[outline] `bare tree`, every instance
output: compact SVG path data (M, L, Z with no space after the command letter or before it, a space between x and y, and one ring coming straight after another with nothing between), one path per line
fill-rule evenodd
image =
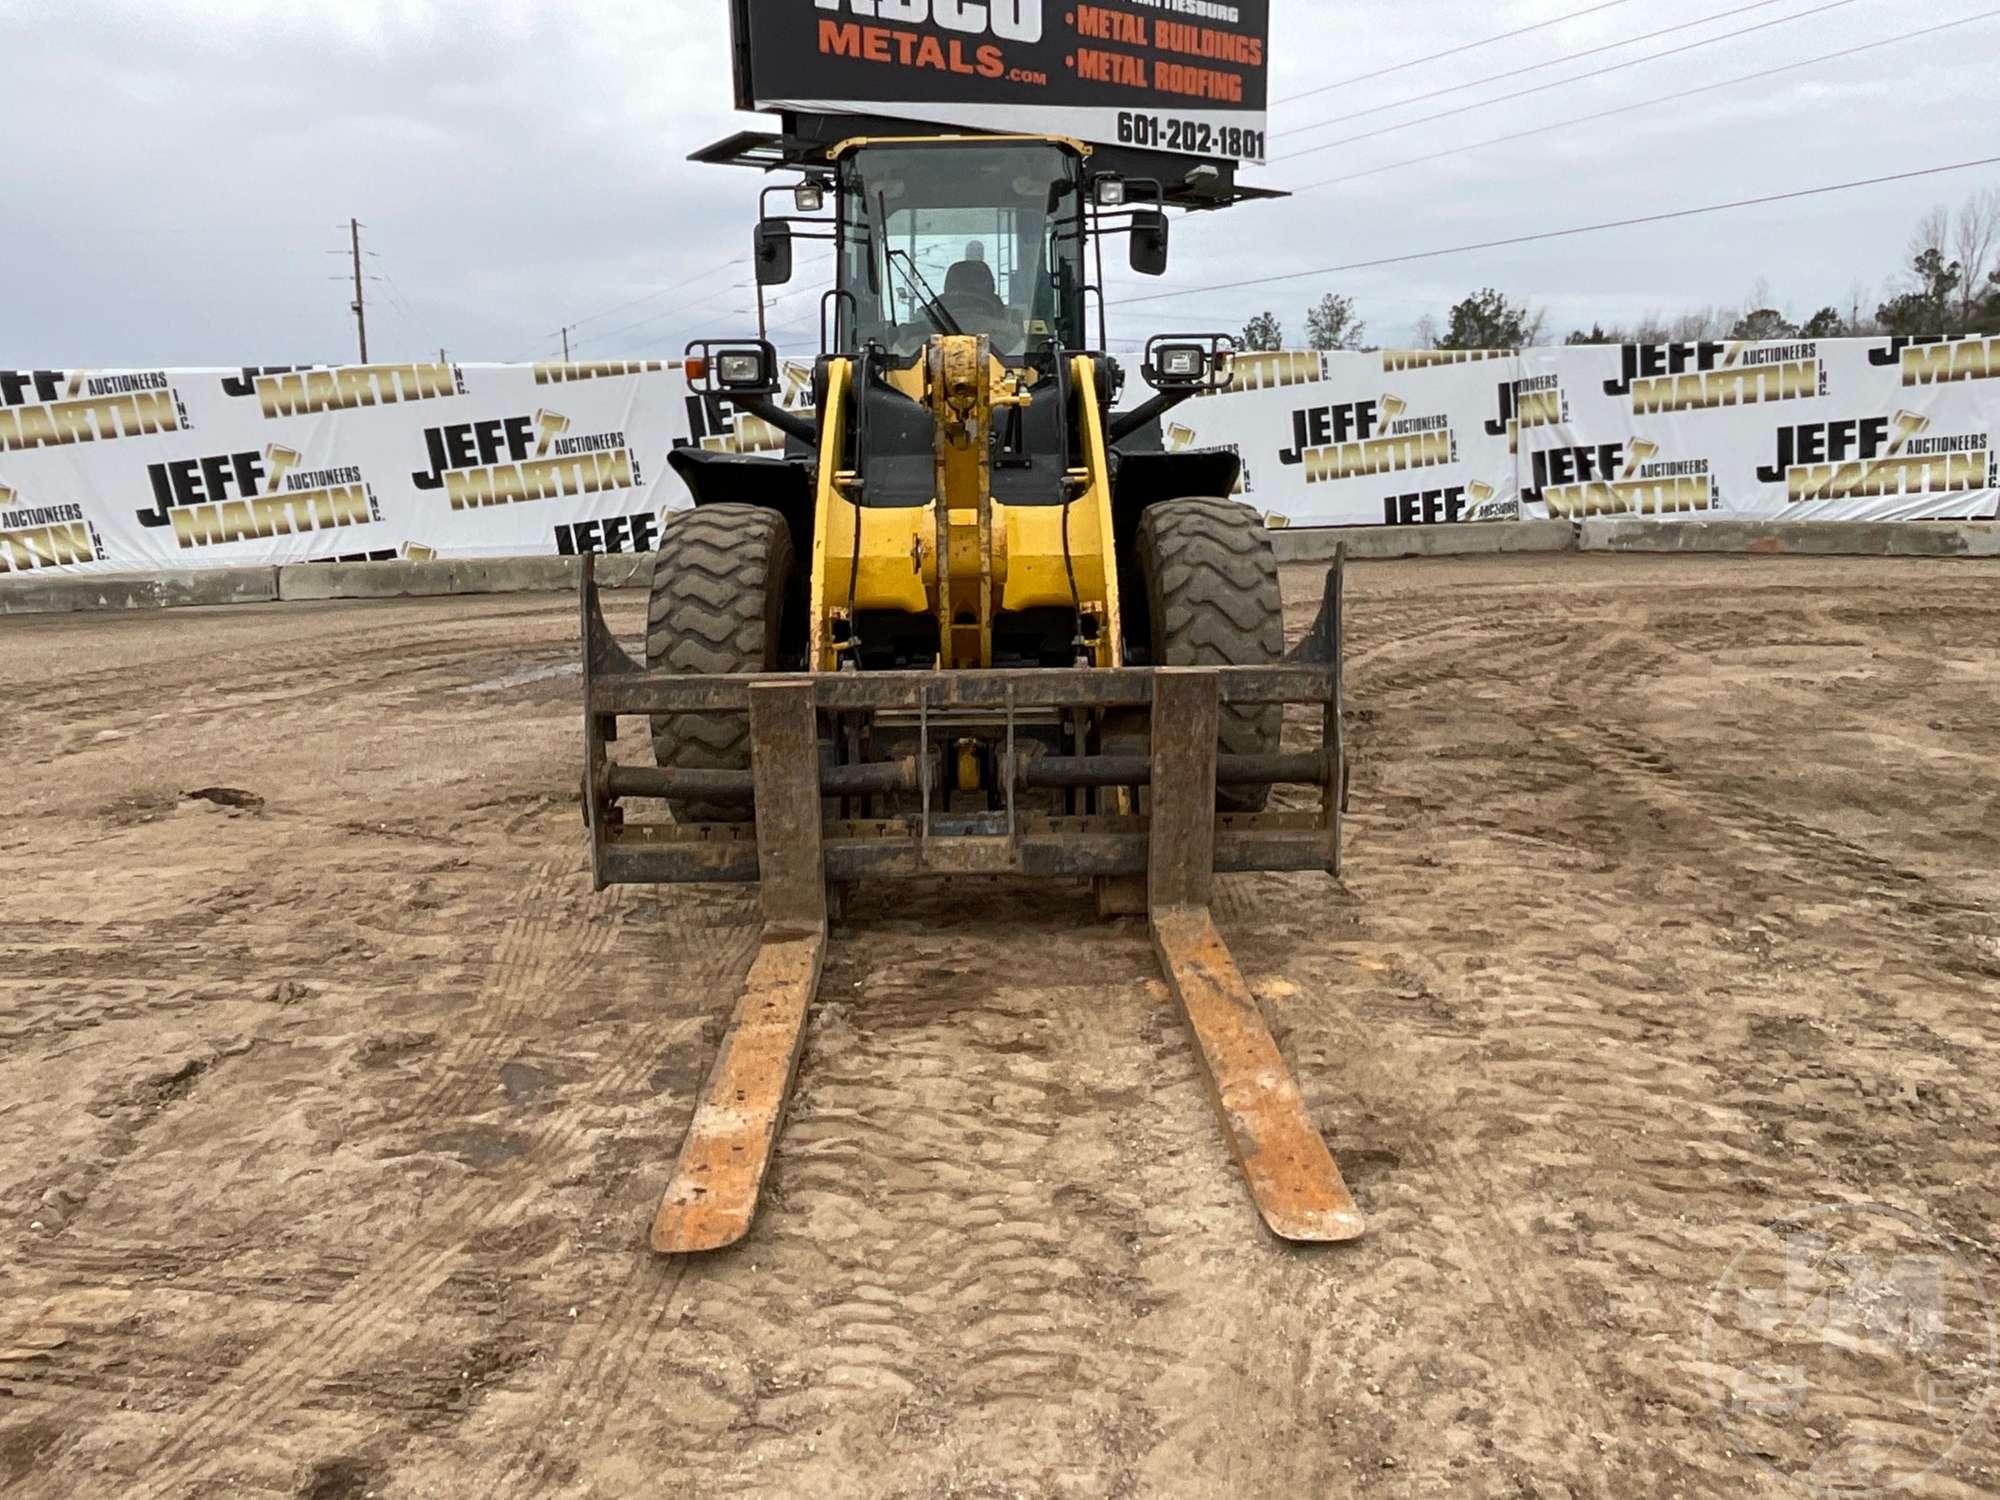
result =
M1663 314L1657 311L1650 311L1637 321L1631 333L1630 342L1645 345L1658 345L1671 342L1674 336L1673 330Z
M1711 307L1692 309L1673 318L1669 326L1669 342L1698 342L1719 339L1735 321L1738 315L1734 309Z
M1846 333L1850 338L1869 335L1878 331L1878 324L1866 305L1875 298L1870 288L1865 282L1857 281L1851 285L1846 301L1847 308Z
M1929 211L1918 223L1907 248L1908 259L1913 262L1919 259L1928 251L1935 251L1941 260L1946 259L1951 233L1951 212L1943 205L1938 205Z
M1996 251L2000 251L2000 188L1971 193L1961 208L1952 242L1953 253L1962 268L1963 279L1959 287L1957 319L1959 333L1968 330L1987 291L1989 278L1994 273Z
M1752 285L1740 313L1733 317L1723 314L1728 320L1726 337L1732 341L1753 342L1769 342L1799 337L1800 329L1778 301L1767 276L1759 276Z

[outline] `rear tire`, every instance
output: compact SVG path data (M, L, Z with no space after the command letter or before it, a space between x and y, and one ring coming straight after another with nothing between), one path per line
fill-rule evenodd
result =
M757 506L718 504L672 514L665 519L654 565L649 604L646 650L648 668L692 675L759 673L780 670L785 611L795 564L790 529L780 514ZM662 768L697 770L748 770L751 762L748 714L660 714L650 720L655 761ZM755 818L752 805L669 799L672 815L680 823L749 823Z
M1280 664L1284 654L1282 607L1275 554L1261 516L1250 506L1226 499L1191 498L1155 504L1142 516L1138 537L1139 560L1147 588L1152 628L1152 661L1157 666L1251 666ZM1220 708L1218 753L1240 755L1277 753L1282 735L1283 705L1271 704ZM1270 786L1217 787L1217 807L1221 812L1254 813L1268 805Z

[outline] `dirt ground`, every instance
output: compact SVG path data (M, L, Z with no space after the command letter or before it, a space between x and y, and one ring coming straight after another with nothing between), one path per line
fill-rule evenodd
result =
M642 1238L757 936L747 891L590 891L575 797L580 733L569 600L473 599L0 620L8 815L0 824L0 1492L36 1496L965 1495L1777 1495L1819 1433L1792 1423L1749 1442L1718 1413L1702 1337L1713 1288L1767 1219L1828 1202L1882 1202L1922 1217L2000 1291L2000 881L2000 574L1983 564L1564 558L1363 565L1351 580L1353 802L1347 878L1228 878L1217 913L1371 1222L1357 1245L1298 1251L1264 1236L1229 1160L1139 921L1098 924L1081 889L999 886L870 894L837 933L772 1186L749 1242L693 1264L662 1264ZM1892 1373L1821 1417L1930 1458L1950 1445L1914 1391ZM1911 1492L1967 1498L2000 1491L1991 1417ZM1295 632L1307 622L1315 579L1287 577ZM644 601L616 595L613 625L636 636Z

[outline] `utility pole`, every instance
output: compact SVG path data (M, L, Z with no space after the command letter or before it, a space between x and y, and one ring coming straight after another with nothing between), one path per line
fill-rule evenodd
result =
M571 360L567 325L561 329L563 356L563 363L568 364Z
M368 360L360 244L358 220L351 218L350 225L354 289L354 299L351 305L357 321L360 363L367 364Z

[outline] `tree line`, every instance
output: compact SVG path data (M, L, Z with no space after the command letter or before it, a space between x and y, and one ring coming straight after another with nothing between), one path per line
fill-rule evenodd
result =
M1760 280L1740 307L1706 307L1671 316L1652 315L1628 327L1593 322L1591 329L1568 331L1565 345L1650 344L1712 340L1772 341L1850 337L2000 334L2000 189L1971 195L1956 214L1941 205L1923 217L1911 239L1906 264L1879 295L1856 285L1845 309L1827 304L1799 322L1779 306L1768 281ZM1443 326L1428 315L1417 324L1414 345L1443 349L1525 348L1545 343L1551 332L1546 312L1489 287L1476 291L1451 308ZM1353 298L1329 291L1305 311L1305 347L1316 350L1371 350ZM1249 320L1240 333L1239 346L1253 350L1293 348L1281 318L1268 309Z

